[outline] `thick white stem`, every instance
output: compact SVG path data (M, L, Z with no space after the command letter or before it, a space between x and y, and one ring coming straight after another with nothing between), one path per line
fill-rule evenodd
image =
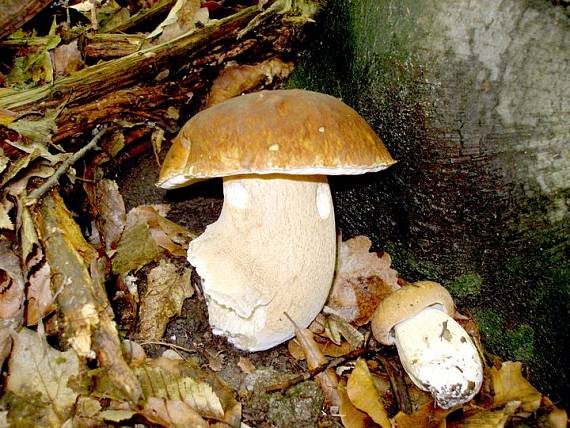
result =
M439 406L446 409L465 402L473 398L481 387L483 376L482 362L477 350L468 334L455 320L445 313L435 308L426 308L414 317L397 324L394 328L396 344L401 361L404 368L416 386L423 390L431 393Z
M301 328L306 327L320 311L329 293L335 267L336 238L332 200L326 177L325 176L247 175L224 178L224 204L219 219L208 227L204 233L189 245L188 259L202 278L203 289L207 299L210 323L215 334L225 335L238 348L251 351L268 349L294 336L294 327L284 314L288 314Z

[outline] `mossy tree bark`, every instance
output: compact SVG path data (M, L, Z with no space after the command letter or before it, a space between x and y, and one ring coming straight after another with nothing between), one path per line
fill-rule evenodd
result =
M364 0L357 2L331 1L321 37L298 69L291 84L336 94L363 114L383 138L399 164L384 173L332 180L339 224L346 237L358 234L370 235L378 249L389 249L402 275L412 279L427 278L443 280L460 302L473 309L491 349L507 358L523 359L530 364L541 386L555 398L569 397L568 355L561 350L570 346L566 330L570 308L570 127L570 24L564 9L546 1L392 1Z

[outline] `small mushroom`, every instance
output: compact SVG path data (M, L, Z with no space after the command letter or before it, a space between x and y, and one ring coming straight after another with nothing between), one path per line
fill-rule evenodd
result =
M438 283L430 281L421 281L404 286L390 295L380 303L372 318L372 331L375 338L384 345L396 345L403 367L418 388L430 392L439 406L446 409L471 400L480 389L483 378L482 362L476 347L467 333L452 317L454 313L454 303L448 291Z
M285 312L301 327L306 327L322 309L331 287L335 264L336 238L332 200L326 175L357 174L382 170L394 162L382 142L364 120L352 109L334 97L304 90L273 90L243 95L213 106L199 113L189 120L176 138L163 163L158 184L164 188L176 188L214 177L223 177L224 202L219 219L208 227L202 235L191 242L188 251L188 259L200 275L214 333L225 336L238 348L251 351L268 349L294 336L294 329Z

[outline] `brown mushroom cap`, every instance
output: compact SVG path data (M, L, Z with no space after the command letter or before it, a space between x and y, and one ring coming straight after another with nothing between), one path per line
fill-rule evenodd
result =
M439 305L442 311L451 316L454 314L454 305L452 297L446 289L438 283L431 281L420 281L404 286L390 295L380 303L372 317L372 321L371 325L373 334L376 339L383 344L388 345L394 345L394 337L393 330L394 326L403 321L412 318L427 307Z
M213 177L247 174L271 174L278 173L308 175L341 175L360 174L382 170L395 163L380 139L358 113L335 97L315 92L294 89L263 91L236 97L202 111L188 121L175 139L164 161L157 185L166 188L180 187Z

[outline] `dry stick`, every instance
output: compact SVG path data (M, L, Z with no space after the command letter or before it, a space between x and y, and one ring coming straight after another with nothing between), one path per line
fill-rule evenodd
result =
M168 342L156 341L146 341L140 343L141 346L156 345L162 346L169 347L173 349L185 352L190 354L197 353L198 351L183 347L179 345L173 344Z
M77 161L84 156L87 152L96 147L98 143L103 136L110 128L105 128L97 133L90 142L64 161L51 177L50 177L39 187L30 193L30 194L26 199L26 205L29 206L35 204L45 193L58 184L59 178L66 173L69 168Z

